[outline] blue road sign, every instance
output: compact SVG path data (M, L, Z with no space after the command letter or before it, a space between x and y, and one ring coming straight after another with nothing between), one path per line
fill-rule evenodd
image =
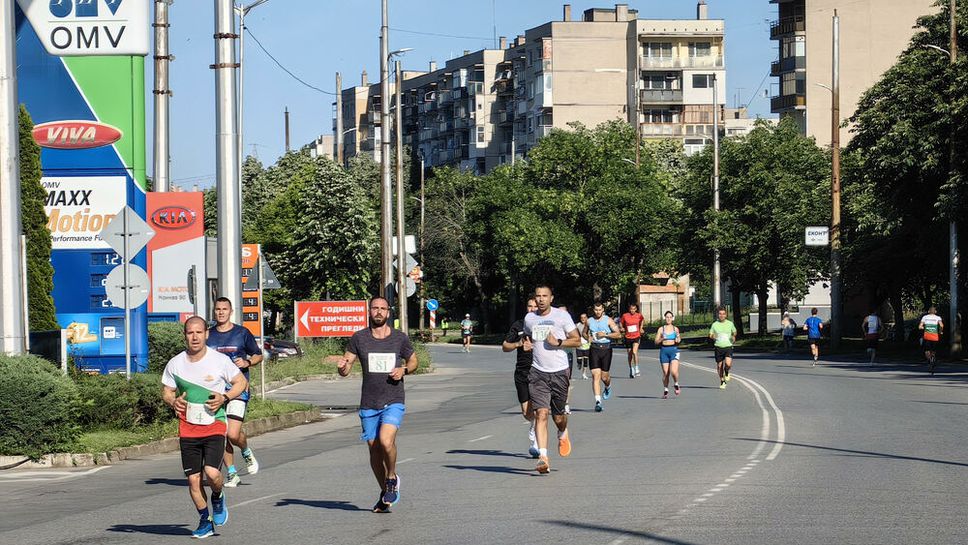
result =
M431 299L426 302L426 308L430 311L436 311L439 307L439 302L435 299Z

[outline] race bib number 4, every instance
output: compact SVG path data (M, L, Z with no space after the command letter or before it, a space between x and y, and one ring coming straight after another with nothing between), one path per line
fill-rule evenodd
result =
M396 354L390 353L370 353L367 360L368 366L368 371L371 373L390 373L396 365Z
M532 337L533 341L542 342L546 340L552 329L552 325L537 325L532 328Z
M186 416L186 421L191 424L202 425L209 425L215 423L215 413L209 410L205 404L193 403L187 403Z

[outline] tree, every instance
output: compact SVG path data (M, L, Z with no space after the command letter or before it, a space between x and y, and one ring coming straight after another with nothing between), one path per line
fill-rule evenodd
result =
M50 232L47 225L48 219L44 209L46 198L46 192L41 183L40 149L32 137L33 122L25 107L21 104L19 114L19 131L21 202L21 212L22 230L26 240L27 272L27 299L29 311L29 329L35 331L59 329L52 295L54 271L50 261L52 244Z

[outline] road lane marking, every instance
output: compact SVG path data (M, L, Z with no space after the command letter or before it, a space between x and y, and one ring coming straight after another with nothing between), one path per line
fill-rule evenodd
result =
M235 508L267 499L278 496L284 493L277 493L249 500L232 505Z
M0 483L25 482L50 482L88 475L107 469L112 466L99 466L83 471L75 471L71 472L65 471L26 471L7 474L0 474Z
M409 462L415 460L415 458L407 458L403 460L397 462L397 465Z
M470 440L467 442L472 443L482 441L490 438L494 436L492 435L487 435L485 436Z
M779 454L785 442L785 420L782 412L776 404L772 396L767 389L755 381L744 377L743 380L747 381L762 391L768 402L776 415L777 425L777 438L774 447L766 458L766 460L771 461L775 459Z

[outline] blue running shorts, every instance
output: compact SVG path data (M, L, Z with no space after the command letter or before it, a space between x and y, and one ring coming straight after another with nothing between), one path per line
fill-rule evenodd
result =
M393 403L381 409L360 409L359 413L362 429L361 440L366 441L371 441L377 438L380 427L384 424L392 425L398 429L401 427L405 411L405 406L401 403Z

